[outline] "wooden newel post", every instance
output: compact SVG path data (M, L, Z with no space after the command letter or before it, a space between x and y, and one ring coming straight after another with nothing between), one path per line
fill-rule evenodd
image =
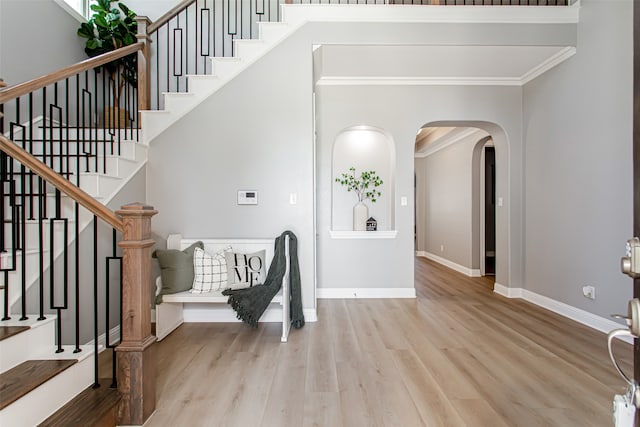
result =
M117 425L143 425L155 410L156 361L154 344L156 337L152 335L150 314L151 306L151 253L154 242L151 238L151 217L158 213L152 207L137 203L124 206L115 213L123 219L123 238L119 244L122 249L123 260L122 323L121 327L122 341L116 349L118 389L122 397L117 410Z
M137 34L136 36L138 41L144 43L142 50L138 51L137 61L138 73L138 106L139 110L150 110L150 93L151 89L150 80L150 53L151 39L147 32L147 26L152 23L147 16L137 16L135 19L137 23ZM140 116L139 114L138 120L140 120Z

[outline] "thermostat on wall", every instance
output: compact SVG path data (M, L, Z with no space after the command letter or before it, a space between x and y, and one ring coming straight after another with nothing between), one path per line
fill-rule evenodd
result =
M239 190L237 197L237 205L258 205L258 192L254 190Z

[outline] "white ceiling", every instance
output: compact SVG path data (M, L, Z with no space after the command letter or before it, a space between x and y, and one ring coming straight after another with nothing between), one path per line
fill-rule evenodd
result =
M489 135L486 131L472 127L426 127L420 129L416 135L415 152L415 157L425 157L434 153L464 139L473 135L479 140Z
M503 85L522 85L576 53L574 47L560 46L491 46L427 45L322 45L321 50L321 70L318 83L322 85L337 84L480 84Z

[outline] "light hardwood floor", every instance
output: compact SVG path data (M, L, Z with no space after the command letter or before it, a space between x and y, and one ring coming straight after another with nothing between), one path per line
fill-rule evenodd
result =
M292 330L288 344L279 343L279 324L261 324L257 331L242 324L185 324L157 345L158 362L157 409L147 426L218 426L235 427L266 426L552 426L611 426L611 397L625 388L608 360L605 335L522 301L506 299L493 293L491 280L469 278L425 259L415 259L417 300L318 300L318 323L308 323L302 330ZM615 347L628 370L631 362L631 346L621 343Z

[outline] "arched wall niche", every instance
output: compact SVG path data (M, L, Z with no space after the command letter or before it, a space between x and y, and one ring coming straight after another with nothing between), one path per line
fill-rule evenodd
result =
M395 167L396 163L395 144L392 136L384 130L372 126L360 125L344 129L336 136L333 147L332 160L332 205L331 230L336 231L353 231L353 207L358 201L356 195L352 192L347 192L346 187L334 181L344 173L348 173L350 167L355 167L357 177L363 171L375 171L383 181L382 185L378 188L382 194L374 204L369 199L365 202L369 209L369 216L376 219L379 231L386 231L395 230Z

